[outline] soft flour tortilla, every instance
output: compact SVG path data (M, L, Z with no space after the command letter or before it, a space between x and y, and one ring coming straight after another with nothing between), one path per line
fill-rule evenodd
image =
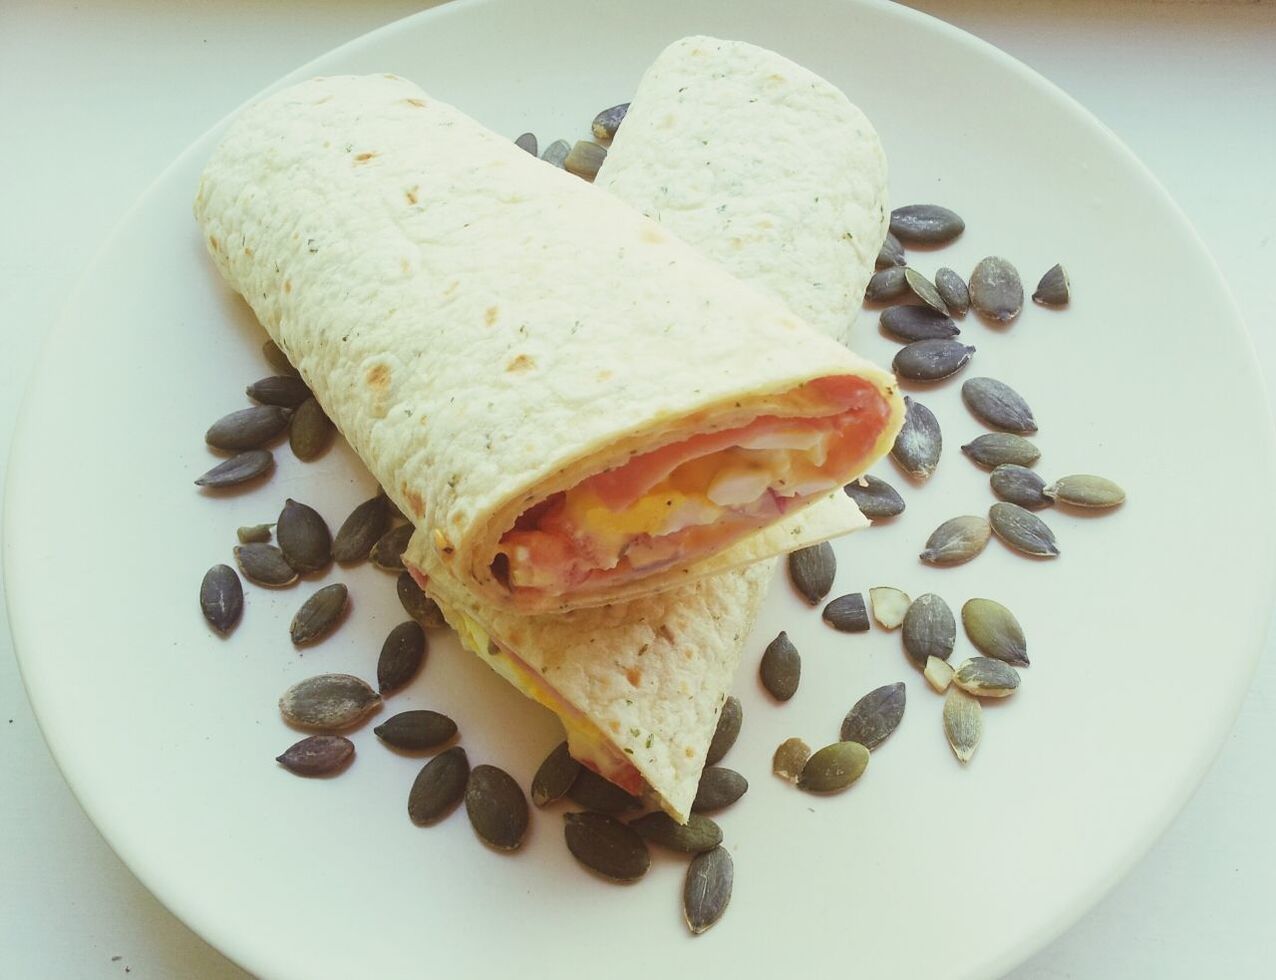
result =
M537 159L398 76L363 76L314 79L277 93L239 114L204 171L194 207L210 252L227 283L242 294L349 442L461 582L489 604L514 607L514 598L490 568L502 535L535 503L644 451L700 433L735 428L762 414L801 414L789 394L814 379L847 375L862 377L888 401L890 416L863 467L889 449L904 412L892 377L801 321L775 298L756 291L612 195ZM534 596L517 607L526 612L556 610L632 597L788 549L786 535L772 533L730 551L583 594Z

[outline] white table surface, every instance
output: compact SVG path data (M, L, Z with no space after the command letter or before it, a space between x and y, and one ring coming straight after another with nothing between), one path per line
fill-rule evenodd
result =
M85 0L0 0L0 460L7 460L14 419L42 335L95 250L133 201L176 154L227 111L289 69L360 33L432 4L418 0ZM1276 3L1001 0L923 0L914 4L997 44L1070 92L1119 134L1161 179L1188 214L1223 269L1247 318L1270 388L1276 379L1276 329L1271 286L1276 255ZM1273 976L1276 934L1269 917L1276 908L1276 765L1276 666L1274 633L1235 728L1196 796L1125 881L1073 928L1011 975L1018 980L1057 978L1251 978ZM0 639L0 978L186 977L241 980L247 976L172 916L114 856L77 804L47 751L29 707L5 627ZM1175 288L1168 282L1130 283L1131 290ZM1156 650L1128 651L1156 667Z

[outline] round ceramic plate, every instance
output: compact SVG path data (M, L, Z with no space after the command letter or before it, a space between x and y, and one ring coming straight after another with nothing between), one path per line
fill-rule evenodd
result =
M661 47L684 34L706 32L770 46L839 84L878 126L890 159L893 202L940 201L965 215L968 231L949 249L910 253L924 273L946 264L966 274L987 253L1011 257L1031 285L1055 261L1068 265L1076 298L1064 312L1030 306L1008 330L965 320L962 337L979 349L967 373L1005 378L1027 396L1038 416L1041 473L1101 472L1126 486L1130 502L1105 517L1046 510L1063 554L1052 562L1022 559L994 540L975 562L947 571L920 565L916 554L939 521L990 506L987 478L958 449L982 430L960 402L957 382L914 391L945 427L944 460L928 485L912 486L885 461L875 470L902 488L909 506L900 518L838 543L837 595L884 584L943 595L955 610L972 595L1003 600L1026 626L1032 662L1018 694L986 709L985 742L964 769L944 743L940 700L904 658L896 633L835 634L778 579L745 654L736 689L746 710L742 737L725 761L751 780L746 798L720 816L738 879L727 916L694 940L679 918L683 863L663 853L638 885L613 887L581 870L563 847L561 807L537 812L523 852L504 856L478 844L462 812L430 830L409 823L404 800L422 760L391 753L363 728L353 768L334 780L299 780L271 760L298 736L281 722L274 703L289 683L324 670L372 676L382 637L402 617L391 577L370 567L327 572L352 586L353 615L335 636L300 656L287 641L286 622L315 582L275 593L249 586L245 619L229 640L213 637L197 613L196 586L208 565L228 560L237 525L272 521L287 495L313 503L335 527L374 484L344 445L308 466L280 450L278 471L262 488L218 498L190 485L213 462L200 437L210 420L244 404L243 385L270 372L258 354L263 334L208 263L190 211L199 172L221 130L210 132L165 172L108 243L51 337L15 443L6 518L6 574L20 663L43 729L71 786L115 850L170 908L229 956L262 977L548 975L585 965L614 979L652 974L810 976L844 969L879 978L991 976L1008 968L1070 924L1145 851L1194 788L1231 724L1263 637L1272 587L1272 438L1249 343L1215 267L1174 204L1126 149L1078 105L1018 63L959 31L895 5L818 0L793 8L765 2L657 0L599 10L585 0L493 1L451 5L395 24L329 54L295 73L398 72L506 135L583 138L597 109L626 100ZM525 785L560 733L556 722L437 632L422 676L382 712L432 706L455 717L471 760L503 765ZM902 678L909 694L906 717L853 790L833 798L808 797L770 774L774 746L795 734L816 746L836 739L844 712L867 690ZM771 704L755 678L760 650L783 627L804 654L804 686L786 706ZM894 354L869 311L859 319L857 347L884 363Z

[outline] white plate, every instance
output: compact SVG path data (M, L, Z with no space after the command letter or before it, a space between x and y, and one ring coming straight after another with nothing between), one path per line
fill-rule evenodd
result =
M738 678L746 728L726 762L750 777L749 795L720 818L738 869L734 903L720 925L693 941L679 920L682 863L660 854L644 882L619 889L581 872L562 845L560 811L537 812L523 853L504 857L480 847L461 813L428 831L407 821L404 800L420 761L386 751L365 727L354 766L335 781L298 780L270 761L298 736L279 721L274 700L290 682L333 669L371 676L382 637L402 617L390 577L366 567L325 576L351 583L355 611L336 636L300 657L286 640L286 620L315 583L277 593L249 587L245 619L229 641L208 634L194 599L204 569L228 558L236 525L270 520L289 494L316 505L334 527L373 484L344 446L306 467L281 449L279 470L263 489L214 500L189 483L213 461L199 440L210 420L245 403L240 387L265 373L257 326L211 271L189 211L198 173L218 133L208 134L164 173L104 248L50 339L15 442L6 518L6 576L21 667L44 731L69 782L112 846L169 907L229 956L263 977L548 974L589 965L615 979L671 970L702 975L814 975L816 969L885 977L968 977L1001 973L1070 924L1146 850L1196 785L1229 727L1261 644L1273 585L1272 438L1251 348L1215 267L1177 209L1131 154L1085 111L1020 64L956 30L899 6L816 0L795 13L779 4L653 0L600 14L585 0L453 4L395 24L329 54L295 74L397 71L508 135L582 138L596 109L627 99L644 67L670 39L701 31L771 46L840 84L878 125L891 160L893 200L943 202L965 215L969 229L952 248L911 254L923 272L949 264L965 274L984 253L1010 256L1031 285L1056 260L1068 264L1076 299L1063 313L1030 307L1009 331L966 320L963 336L980 349L968 373L1006 378L1028 397L1041 423L1042 473L1099 472L1120 480L1132 498L1117 514L1088 518L1047 510L1064 555L1052 563L1023 560L994 541L975 563L946 571L920 566L914 555L939 520L988 507L987 478L957 451L981 429L961 405L955 383L915 394L939 414L949 446L928 486L910 489L887 462L876 470L906 491L908 510L900 519L839 544L838 593L884 584L944 594L955 609L972 594L1004 600L1026 625L1033 663L1018 694L988 710L985 743L966 770L955 763L940 731L940 701L904 659L894 634L835 635L778 581ZM504 765L524 784L559 735L557 724L436 633L424 674L381 713L429 705L455 716L471 759ZM809 798L769 775L770 752L786 736L831 741L848 706L873 686L903 678L911 699L904 722L854 790L833 799ZM779 628L787 628L806 658L803 688L786 707L771 706L755 681L756 656ZM894 351L865 315L859 347L884 362Z

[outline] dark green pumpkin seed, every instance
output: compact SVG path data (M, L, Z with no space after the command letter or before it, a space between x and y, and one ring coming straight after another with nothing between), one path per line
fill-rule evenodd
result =
M927 306L911 305L901 305L888 308L881 313L879 319L881 327L894 337L906 343L922 340L951 338L959 334L960 330L951 317L937 312Z
M798 593L812 605L818 604L830 591L836 572L836 558L831 545L827 541L792 552L788 555L787 563L790 579Z
M208 445L225 451L236 452L260 448L283 432L288 423L290 412L278 406L268 405L257 405L230 413L217 421L206 431L205 440Z
M297 581L298 573L286 560L278 547L263 543L251 543L246 545L236 546L233 551L237 563L243 575L255 584L273 588L285 587Z
M842 724L840 737L842 741L858 743L869 750L876 749L898 726L903 717L906 701L905 685L900 682L879 687L859 699L847 714Z
M332 542L331 553L334 560L341 563L349 563L365 560L376 543L390 527L391 519L386 497L379 495L358 505L343 522Z
M244 601L242 585L238 576L233 569L224 564L216 564L208 570L202 580L200 591L200 605L204 617L218 633L225 635L235 626L241 617Z
M538 142L534 133L530 132L525 132L515 139L515 144L519 147L534 156L538 156Z
M969 282L971 305L980 314L990 319L1004 323L1012 321L1020 314L1023 304L1024 294L1021 280L1017 271L1011 263L1003 258L991 256L980 261L972 273Z
M926 480L934 471L938 464L942 451L942 436L938 421L930 409L923 404L905 395L906 417L890 452L892 457L907 474L917 480Z
M943 708L943 723L946 736L951 748L961 763L966 764L973 755L981 739L983 731L982 706L978 700L954 684L948 687Z
M984 549L989 539L991 529L988 521L981 517L969 515L948 519L932 532L919 559L926 563L939 566L955 565L967 562L978 556Z
M1046 481L1033 470L1014 464L1003 464L994 468L990 476L990 485L995 495L1000 499L1030 509L1039 509L1050 505L1053 501L1042 492Z
M937 381L954 375L966 365L975 351L974 347L955 340L942 338L917 341L908 344L898 351L893 360L893 370L899 376L912 381Z
M1016 690L1020 682L1019 674L1014 668L1001 660L985 657L975 657L967 660L957 667L952 682L973 696L1000 698L1007 697Z
M267 450L250 450L236 455L220 463L207 471L194 481L197 486L219 489L239 485L258 478L270 472L274 466L273 454Z
M947 316L949 312L947 307L933 283L917 270L910 267L905 267L905 280L911 293L926 306L936 313Z
M331 534L323 518L311 507L288 498L276 524L276 541L285 558L298 572L305 573L316 572L326 567L331 561Z
M1036 557L1056 557L1060 553L1053 533L1039 517L1024 508L1010 502L998 502L990 508L989 519L992 529L1006 544L1022 553Z
M1027 467L1035 463L1040 457L1040 451L1033 443L1020 436L1008 433L988 433L978 437L970 443L962 446L962 451L977 464L990 469L1000 465L1010 463Z
M952 269L947 267L941 267L936 272L934 278L934 286L951 314L955 316L963 316L968 312L970 305L970 299L968 287L964 279Z
M904 266L906 262L905 250L897 237L888 231L875 262L875 268L880 269L897 266Z
M281 406L287 408L297 408L312 395L305 382L295 375L289 374L264 378L248 386L246 390L248 397L261 404Z
M867 768L870 756L869 750L862 744L852 741L838 741L817 751L810 757L797 781L798 787L809 792L822 793L838 792L847 788L859 779Z
M405 567L403 561L403 554L407 547L414 529L410 523L394 527L381 536L374 545L369 556L373 565L386 571L403 571Z
M279 700L280 711L286 721L295 726L323 732L334 732L349 728L359 722L381 704L381 697L361 679L347 674L331 673L308 678L290 687Z
M450 813L465 795L470 772L468 758L463 747L455 746L436 756L422 768L415 779L408 798L408 814L413 823L419 825L429 825L437 822Z
M446 715L426 709L416 709L398 713L374 728L374 733L385 743L401 750L417 751L435 748L451 740L457 733L456 723Z
M900 207L892 211L890 221L890 231L904 243L934 245L944 244L953 240L961 234L965 227L963 219L957 214L949 209L936 205L923 204Z
M967 379L963 384L961 392L963 401L975 416L991 427L1019 434L1028 434L1038 431L1032 411L1024 399L1011 387L993 378L978 377Z
M646 844L636 831L618 820L603 813L565 813L565 838L568 849L579 862L594 871L614 881L625 882L637 880L645 874L650 864L650 855Z
M538 768L531 785L531 798L536 807L543 807L566 796L582 771L582 765L570 755L567 741L562 741L555 747Z
M748 783L744 776L734 770L719 766L714 766L703 769L696 795L691 808L692 812L711 812L720 810L736 802L748 790Z
M795 694L799 684L801 672L801 661L799 652L788 638L786 632L782 631L767 647L761 659L759 671L762 684L773 697L780 701L787 701Z
M297 775L309 777L329 776L341 771L349 765L355 754L354 744L344 736L332 735L312 735L295 743L275 760L287 770Z
M628 825L646 840L681 853L694 854L705 852L721 844L723 837L720 827L709 817L699 814L691 814L686 824L680 824L666 813L657 811L631 821Z
M699 935L716 923L724 913L730 900L733 886L733 860L725 848L719 846L711 850L697 855L688 866L683 892L684 919L693 935Z
M932 656L945 661L951 656L956 641L956 622L950 608L942 598L935 594L927 593L914 600L905 616L902 629L902 640L905 651L914 664L920 669L924 669L928 658Z
M618 813L641 809L642 801L591 770L582 766L566 795L573 801L590 810L608 813Z
M420 624L414 621L399 624L391 630L384 643L379 658L377 668L378 687L383 696L399 690L406 685L416 676L425 660L428 650L426 636Z
M564 161L564 168L575 175L592 182L606 158L606 149L596 143L586 140L579 140L574 145Z
M1059 306L1066 305L1070 299L1070 283L1068 275L1061 264L1057 264L1052 267L1042 276L1032 297L1033 301L1041 305L1052 306Z
M908 291L908 285L905 276L905 266L896 265L884 268L874 273L866 286L865 299L871 302L880 303L889 302L904 296Z
M963 605L961 615L964 628L973 645L986 656L1020 667L1030 665L1026 650L1026 638L1022 628L1012 613L1002 604L986 598L972 598Z
M348 590L344 584L336 583L319 589L306 600L293 618L290 629L293 645L302 646L320 641L333 631L341 621L348 605Z
M259 524L248 526L242 526L237 529L237 539L242 544L270 542L273 524Z
M502 769L489 765L480 765L471 769L464 796L467 814L476 833L485 843L499 850L515 850L521 846L529 824L529 809L525 795L516 781Z
M1043 489L1044 496L1072 506L1097 509L1114 507L1124 502L1126 495L1124 490L1114 482L1102 477L1085 474L1077 474L1063 477Z
M288 358L273 340L268 340L263 344L262 352L267 361L279 374L286 374L297 375L297 371Z
M722 706L714 733L706 754L705 765L714 765L723 758L734 744L742 727L743 713L741 702L735 696L728 696Z
M604 109L595 116L591 125L591 131L595 138L601 140L609 140L614 138L628 110L630 103L623 103Z
M778 747L773 755L772 768L774 774L791 782L797 781L811 755L811 750L804 740L794 737L786 740Z
M400 574L396 584L399 599L405 611L426 629L439 629L447 627L446 621L437 603L423 592L409 572L405 571Z
M863 596L860 592L841 596L831 601L823 610L822 619L836 630L844 632L863 632L869 630L870 625L867 607Z
M305 462L312 461L322 455L331 443L335 432L335 427L316 400L311 397L300 405L293 416L289 433L291 449L296 457Z
M873 520L883 519L896 516L905 510L905 502L898 492L887 482L870 474L865 474L843 487L845 492L854 501L864 516Z
M570 145L567 141L559 139L551 143L545 150L541 156L542 160L552 165L561 169L571 149Z

